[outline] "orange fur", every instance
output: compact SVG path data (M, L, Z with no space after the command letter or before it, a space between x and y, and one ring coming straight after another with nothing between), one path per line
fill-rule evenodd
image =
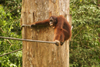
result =
M56 18L57 20L57 24L56 24L52 27L54 27L54 41L59 41L63 43L65 41L71 38L71 26L65 18L65 17L61 15L57 17L55 16L51 16L52 18ZM34 25L32 26L40 25L44 25L49 26L50 18L42 21L40 21L36 22L31 24L31 26Z

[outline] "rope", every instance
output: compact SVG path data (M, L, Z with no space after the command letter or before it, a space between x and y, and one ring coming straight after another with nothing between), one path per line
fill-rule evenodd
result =
M21 27L21 29L24 27L31 27L31 25L24 25L24 23Z
M7 39L16 40L20 41L24 41L35 42L46 43L57 44L57 42L53 41L55 42L50 41L46 41L36 40L24 39L14 38L10 37L6 37L0 36L0 38Z
M22 48L8 53L6 53L2 55L0 55L0 57L13 53L18 51L22 50Z
M24 24L20 27L31 27L31 25L24 25Z

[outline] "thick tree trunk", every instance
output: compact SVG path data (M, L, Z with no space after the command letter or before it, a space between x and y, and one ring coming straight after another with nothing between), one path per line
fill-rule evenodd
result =
M66 41L63 46L57 46L54 44L41 43L31 42L27 42L23 41L23 57L22 61L23 63L23 67L69 67L69 41ZM69 0L22 0L22 4L21 19L21 24L23 24L27 25L34 22L43 20L47 19L52 15L58 16L59 15L64 15L69 22L69 16L67 16L69 13ZM32 28L32 29L29 27L24 27L22 30L22 38L27 39L39 40L48 41L53 41L54 33L54 29L51 27L40 27Z

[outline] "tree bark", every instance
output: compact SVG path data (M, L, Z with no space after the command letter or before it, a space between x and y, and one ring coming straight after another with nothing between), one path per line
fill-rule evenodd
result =
M23 67L69 67L69 41L66 41L63 46L57 46L54 44L41 43L31 42L27 42L23 41L23 56L22 61ZM31 23L38 21L44 20L49 18L50 16L55 15L55 16L64 15L69 22L69 0L22 0L22 4L21 19L21 24L29 25ZM51 27L40 27L32 28L32 29L29 27L26 27L22 28L22 38L25 39L41 40L46 41L53 41L54 33L54 29Z

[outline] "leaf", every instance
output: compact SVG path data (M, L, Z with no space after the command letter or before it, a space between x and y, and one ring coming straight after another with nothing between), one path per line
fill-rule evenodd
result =
M82 2L82 0L79 1Z

